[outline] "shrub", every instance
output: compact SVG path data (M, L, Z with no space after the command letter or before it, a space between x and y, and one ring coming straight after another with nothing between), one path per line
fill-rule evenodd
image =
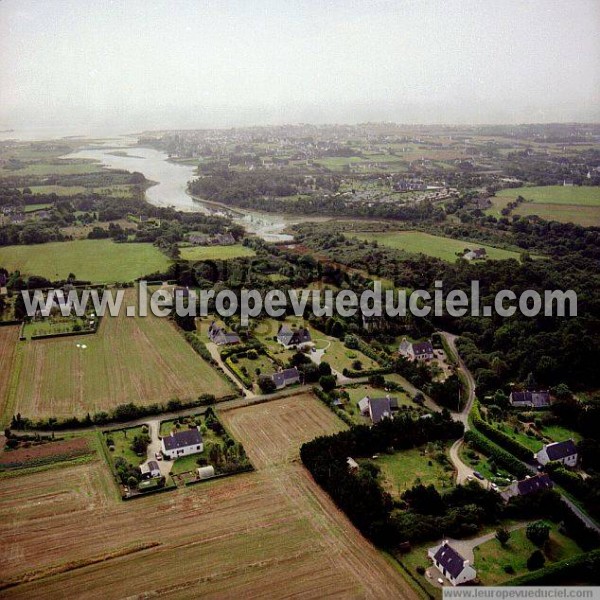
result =
M543 567L545 563L545 558L540 550L535 550L530 556L527 561L527 568L531 571L539 569Z

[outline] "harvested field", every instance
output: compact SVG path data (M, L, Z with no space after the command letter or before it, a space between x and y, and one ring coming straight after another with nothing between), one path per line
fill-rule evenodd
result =
M7 450L0 452L0 470L26 468L32 466L37 466L56 461L72 459L90 453L91 449L86 438L74 438L74 439L51 442L18 448L14 450Z
M286 463L298 457L301 444L319 436L333 433L346 428L345 424L340 420L322 403L309 393L305 393L253 406L221 412L220 416L224 425L230 430L232 435L243 444L252 464L258 469L277 464Z
M0 328L0 415L4 414L4 409L6 405L8 392L16 349L19 338L20 326L4 326Z
M353 527L299 465L287 465L256 473L242 475L129 502L118 502L110 493L110 477L104 463L95 463L62 469L60 479L47 472L12 479L4 483L0 503L0 598L63 597L112 598L167 596L173 598L279 598L286 597L321 598L326 597L411 598L416 596L403 579Z
M226 379L197 355L169 320L150 315L145 318L127 318L123 309L119 317L104 317L97 333L80 338L73 337L21 342L19 360L14 362L19 382L9 392L8 408L4 415L4 422L18 412L29 418L83 416L130 402L140 405L168 402L172 397L184 400L195 399L205 392L221 397L232 392ZM135 290L128 290L125 303L132 304ZM84 343L88 348L78 348L77 343Z

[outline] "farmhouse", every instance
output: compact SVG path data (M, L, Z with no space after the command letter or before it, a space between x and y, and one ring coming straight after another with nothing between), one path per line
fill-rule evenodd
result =
M463 257L467 260L471 261L472 260L483 259L487 256L487 252L485 248L474 248L476 249L469 250L465 253Z
M430 360L434 358L434 350L430 341L413 343L409 342L404 337L399 347L400 354L411 360Z
M443 541L441 545L428 549L428 555L432 560L434 565L453 586L456 586L473 580L477 577L476 570L458 552L449 545L447 541Z
M140 465L140 471L143 478L157 478L161 476L160 468L158 462L154 460L151 460L146 463Z
M501 495L506 502L512 497L517 496L522 496L537 492L542 490L551 489L553 485L552 482L547 474L540 474L538 475L514 482L503 491Z
M374 424L385 418L393 419L393 411L398 408L398 403L396 398L392 398L389 396L378 398L371 398L367 395L358 402L358 406L361 414L366 415L368 414Z
M539 408L543 408L550 405L550 395L548 391L525 391L521 392L511 392L509 399L511 406L516 407Z
M281 389L286 387L300 382L300 374L299 370L295 367L287 369L285 369L278 372L272 374L270 377L275 384L277 389Z
M208 333L210 340L214 343L218 345L229 345L236 344L240 343L240 339L238 335L234 333L228 332L223 328L217 326L214 320L209 327Z
M543 447L534 457L540 465L545 465L549 462L554 461L559 462L566 466L573 467L577 464L578 456L577 450L573 439L563 441L544 445Z
M293 330L284 325L281 325L277 334L277 341L287 349L292 348L301 348L306 346L312 342L310 332L305 328L300 328L296 330Z
M172 433L161 440L161 451L163 455L172 460L183 456L203 452L203 442L201 434L198 428L194 428L178 432Z

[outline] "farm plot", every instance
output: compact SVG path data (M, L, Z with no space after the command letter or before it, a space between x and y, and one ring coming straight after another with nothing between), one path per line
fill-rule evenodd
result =
M4 326L0 328L0 415L3 413L6 406L8 393L16 350L19 338L19 326Z
M167 319L154 317L126 318L124 309L119 317L104 317L97 334L85 338L86 349L77 346L82 341L76 337L21 342L18 370L18 384L11 387L5 420L18 412L29 418L83 416L131 402L138 405L167 402L171 399L192 400L207 392L221 398L232 390L227 381L195 353L183 337ZM125 304L132 304L134 290L129 290L125 298Z
M306 393L254 406L220 412L221 420L235 438L242 443L253 465L258 469L277 464L289 462L298 457L299 449L302 444L319 436L333 433L346 428L345 424L311 394Z
M255 251L240 244L229 246L184 246L180 247L180 253L181 259L189 261L216 260L225 260L242 257L250 257L255 255Z
M349 523L299 465L289 465L274 478L268 471L215 481L130 502L118 502L106 494L107 470L96 463L62 470L61 477L50 477L50 472L7 480L0 502L0 598L62 597L111 598L168 596L180 598L273 597L305 597L416 598L402 577Z
M5 450L0 452L0 472L10 470L47 465L56 462L74 459L80 457L91 454L92 452L88 439L83 437L32 445L28 447L22 447L12 450Z

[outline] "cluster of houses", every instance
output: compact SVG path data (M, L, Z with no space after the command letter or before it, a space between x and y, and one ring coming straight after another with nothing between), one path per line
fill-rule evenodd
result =
M238 335L232 332L228 332L223 328L219 326L213 321L210 325L208 331L208 335L210 340L218 346L238 344L241 341Z
M418 342L410 342L404 337L399 347L399 353L410 360L431 360L435 357L434 349L430 341Z
M191 244L199 246L219 246L233 245L237 242L231 233L226 233L222 234L216 234L212 235L206 234L189 234L188 240Z

